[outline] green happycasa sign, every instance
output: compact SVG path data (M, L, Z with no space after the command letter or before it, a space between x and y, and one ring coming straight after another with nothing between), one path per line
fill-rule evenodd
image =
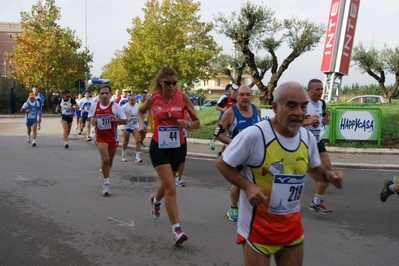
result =
M330 125L322 125L321 132L321 139L329 139L332 144L334 144L336 139L341 140L362 140L369 141L373 140L378 142L379 146L381 143L382 119L382 113L381 109L374 107L345 107L329 107L330 113ZM260 105L262 119L271 119L274 115L274 113L270 106Z
M335 143L335 139L356 140L376 140L379 146L381 141L382 118L382 114L381 109L372 107L365 107L361 108L357 107L335 107L334 110L334 115L332 118L333 122L332 128L333 134L332 143Z

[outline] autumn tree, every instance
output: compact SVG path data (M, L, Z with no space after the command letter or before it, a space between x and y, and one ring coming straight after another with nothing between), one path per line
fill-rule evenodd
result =
M397 46L394 48L390 48L386 45L384 45L383 49L379 50L375 47L371 47L368 49L361 43L354 47L351 60L355 63L355 65L362 73L366 73L376 80L381 90L382 94L386 101L386 102L391 103L392 98L395 94L398 88L399 82L399 47ZM395 82L389 90L385 87L386 78L386 74L393 74L395 78Z
M233 41L234 45L238 46L244 57L253 80L252 84L256 85L259 90L259 99L262 104L268 104L272 98L272 93L282 75L292 62L303 53L314 49L319 42L325 30L324 25L318 25L307 20L301 20L295 17L287 19L279 20L275 17L275 12L265 6L250 4L252 3L248 2L243 4L238 14L234 11L231 15L227 16L220 13L215 17L216 23L216 31L224 35ZM287 57L279 64L278 58L276 52L284 43L291 51ZM266 50L268 55L257 62L254 52L258 53L262 49ZM264 75L270 68L271 74L270 80L265 86L263 82Z
M163 66L169 65L177 70L181 88L190 87L197 78L201 78L204 74L204 70L209 66L221 49L216 43L210 33L213 28L213 24L209 23L201 22L198 14L200 3L189 0L166 0L162 1L154 0L148 0L143 8L144 14L144 19L142 20L138 17L133 18L132 27L127 30L131 36L128 44L124 51L123 60L124 66L128 74L127 82L130 83L135 91L139 91L148 88L152 79Z
M111 62L103 66L102 71L101 77L111 79L112 83L113 88L128 88L130 85L128 81L128 73L125 67L123 60L124 52L120 50L117 50L114 54L114 58L111 59ZM138 92L140 91L135 91Z
M15 38L16 46L12 54L6 55L10 60L12 70L10 74L20 82L24 86L29 88L34 85L47 89L47 92L73 88L76 80L80 78L84 79L85 74L89 69L92 57L87 48L80 51L82 45L80 40L75 36L75 32L68 28L62 28L55 22L61 18L61 9L55 6L55 0L46 0L44 4L40 1L33 5L30 13L26 12L21 12L21 24L23 31Z

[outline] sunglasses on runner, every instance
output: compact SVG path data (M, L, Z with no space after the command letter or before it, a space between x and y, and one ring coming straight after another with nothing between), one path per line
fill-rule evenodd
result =
M173 81L163 80L163 82L164 84L169 86L170 85L175 85L179 82L177 80Z

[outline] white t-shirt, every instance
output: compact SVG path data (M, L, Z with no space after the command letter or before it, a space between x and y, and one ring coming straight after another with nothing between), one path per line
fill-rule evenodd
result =
M285 137L272 130L268 119L256 124L264 131L265 141L262 134L258 127L250 126L245 129L238 134L227 147L223 154L223 160L232 167L236 167L240 165L244 165L243 173L252 171L246 166L258 166L263 162L265 155L265 144L266 144L275 139L274 133L276 133L278 139L282 146L287 150L293 150L297 148L300 140L300 135L308 135L307 129L301 128L299 133L294 137L291 138ZM309 159L310 160L309 167L315 168L321 165L321 163L316 141L313 135L309 133L309 141L308 145Z
M321 133L322 123L323 115L322 117L323 112L322 107L323 105L321 100L317 101L318 102L313 101L309 98L308 97L309 101L307 107L307 113L305 117L305 120L309 119L311 115L315 115L314 114L318 115L318 121L314 123L311 125L304 127L307 129L315 136L317 142L320 142L321 138Z
M138 103L135 103L133 106L129 103L128 103L124 105L123 106L122 108L125 113L127 118L131 117L132 119L131 121L127 123L124 127L125 129L129 129L134 130L139 128L138 118L137 114L139 107Z

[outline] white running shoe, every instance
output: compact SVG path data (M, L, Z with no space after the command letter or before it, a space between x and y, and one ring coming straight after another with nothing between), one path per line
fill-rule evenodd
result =
M122 155L121 153L122 158L121 158L123 162L127 162L126 155L127 155L126 151L123 151L122 149Z
M180 187L185 187L185 184L183 180L180 179L182 178L175 178L175 184Z
M86 139L86 141L91 141L91 137L89 136L87 136Z
M138 157L136 157L135 162L138 163L142 163L143 162L140 156Z
M41 125L39 123L38 125L38 130L42 129L41 128Z
M104 188L104 179L102 174L98 177L100 178L102 187ZM103 172L101 170L100 168L100 172Z
M75 130L78 130L78 125L75 125Z
M29 134L27 137L27 142L30 143L31 141L31 136Z
M175 245L179 245L181 244L188 239L187 235L182 231L181 227L177 227L173 232L174 242L173 244Z
M103 183L103 188L102 195L105 196L109 196L110 194L110 183L106 182L108 183Z

